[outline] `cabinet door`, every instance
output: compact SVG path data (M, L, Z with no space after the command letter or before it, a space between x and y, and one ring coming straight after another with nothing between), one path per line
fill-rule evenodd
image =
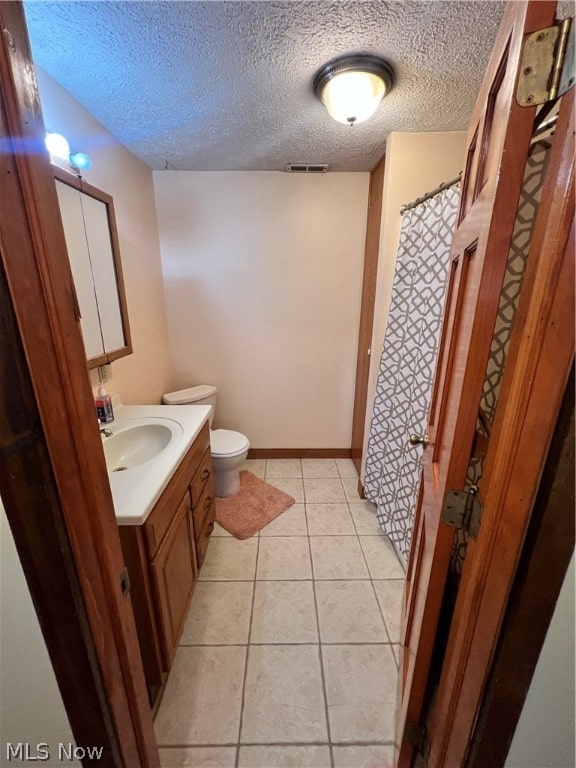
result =
M56 186L70 263L81 316L81 326L89 368L94 368L130 354L132 350L113 201L112 197L62 169L54 167Z
M93 278L104 350L107 354L126 347L126 341L123 323L116 266L110 230L109 205L95 198L83 193L82 203L84 222L92 266Z
M196 568L194 538L190 496L188 491L179 506L172 525L150 566L152 581L157 600L159 630L167 671L170 668L186 616L196 579Z
M85 228L81 194L79 190L56 179L56 186L69 260L81 314L80 322L86 353L88 359L101 356L105 352L101 331L99 314L94 284L94 280Z

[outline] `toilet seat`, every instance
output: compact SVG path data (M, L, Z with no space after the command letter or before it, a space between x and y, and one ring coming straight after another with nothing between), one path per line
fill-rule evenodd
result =
M212 430L210 435L211 449L211 453L212 457L217 458L231 457L244 453L249 447L249 442L246 436L241 433L231 430L222 429Z

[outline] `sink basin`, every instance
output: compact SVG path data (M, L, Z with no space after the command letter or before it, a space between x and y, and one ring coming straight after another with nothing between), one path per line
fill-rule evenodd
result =
M158 456L170 443L174 433L168 426L158 423L136 425L125 428L102 440L106 462L109 472L118 472L140 466Z

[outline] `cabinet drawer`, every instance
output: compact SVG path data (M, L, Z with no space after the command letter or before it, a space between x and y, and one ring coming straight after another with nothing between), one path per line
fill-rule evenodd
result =
M212 474L211 471L208 477L204 484L202 492L195 504L193 501L193 506L194 528L196 532L196 538L198 538L200 532L204 527L207 517L211 517L211 520L214 520L215 512L215 500L214 487Z
M195 474L190 487L193 507L196 507L197 503L201 496L207 484L213 484L213 472L210 448L204 454L197 470Z
M195 521L196 541L196 550L198 569L200 569L206 553L206 549L208 545L209 539L214 527L215 513L215 499L213 494L204 493L199 502L199 506L204 510L204 517L201 526L197 526Z

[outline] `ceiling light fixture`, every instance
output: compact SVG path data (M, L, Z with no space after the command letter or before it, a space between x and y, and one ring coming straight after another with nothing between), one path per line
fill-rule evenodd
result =
M71 152L68 141L63 135L57 133L47 132L45 138L45 145L49 152L51 161L64 160L68 162L70 166L78 172L87 171L92 168L92 160L86 153L80 152Z
M68 160L70 152L69 143L63 135L52 132L48 132L45 137L45 145L52 159L55 158L64 160Z
M373 115L382 100L391 90L395 81L395 74L391 65L385 60L377 56L357 54L338 58L325 65L316 75L313 82L314 93L323 103L332 117L339 122L351 125L363 122Z

